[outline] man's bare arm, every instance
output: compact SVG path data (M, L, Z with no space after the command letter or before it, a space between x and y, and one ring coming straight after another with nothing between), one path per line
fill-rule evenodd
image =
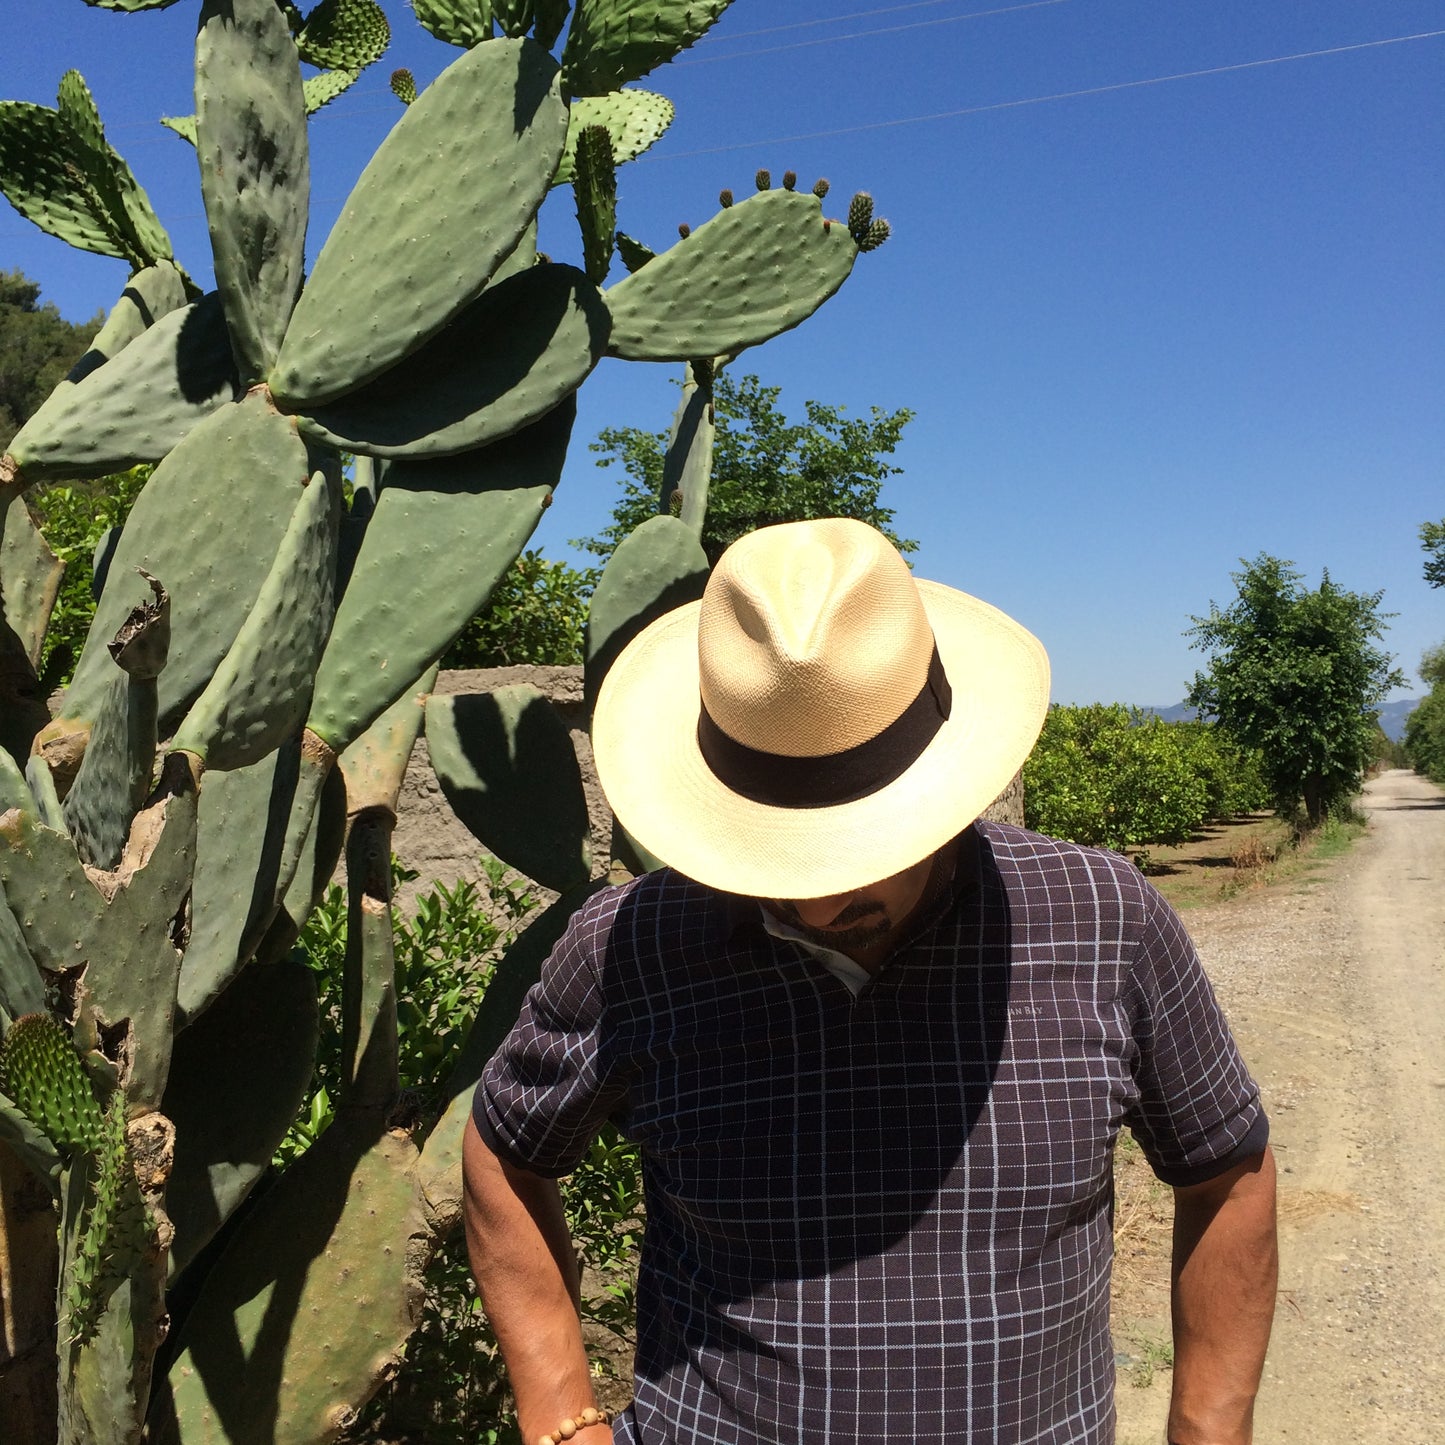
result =
M1175 1360L1168 1438L1172 1445L1247 1445L1252 1439L1253 1409L1274 1312L1278 1268L1275 1201L1275 1163L1268 1149L1215 1179L1175 1190L1172 1304Z
M504 1358L517 1404L522 1440L530 1445L595 1402L579 1321L580 1279L556 1182L519 1169L496 1156L469 1119L463 1145L464 1215L471 1267ZM580 1431L577 1445L605 1445L612 1432L600 1424Z

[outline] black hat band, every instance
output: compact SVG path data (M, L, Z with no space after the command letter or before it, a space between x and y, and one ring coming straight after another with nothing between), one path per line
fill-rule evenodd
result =
M951 713L951 688L935 644L923 688L905 710L877 735L857 745L834 754L807 756L784 755L754 749L733 739L715 722L703 704L696 729L701 755L717 779L733 792L756 803L785 808L812 808L834 806L872 795L896 780L920 757Z

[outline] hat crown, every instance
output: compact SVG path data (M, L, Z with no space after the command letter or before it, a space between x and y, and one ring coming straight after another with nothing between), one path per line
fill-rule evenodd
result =
M800 757L836 754L870 740L898 718L924 687L934 649L933 634L918 590L903 558L876 529L850 519L824 519L767 526L741 539L726 551L709 579L699 614L698 651L702 702L715 723L734 740L758 751Z

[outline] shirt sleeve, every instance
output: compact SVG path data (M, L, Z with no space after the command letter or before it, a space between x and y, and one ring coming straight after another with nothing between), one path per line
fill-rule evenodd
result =
M1127 1120L1159 1179L1179 1187L1204 1182L1265 1149L1269 1130L1258 1087L1245 1065L1192 943L1176 913L1151 886L1147 891L1145 921L1133 970L1137 1100Z
M544 964L539 982L528 992L516 1024L485 1068L474 1093L473 1116L480 1134L498 1156L533 1173L556 1178L573 1171L626 1090L612 1063L615 1056L597 960L605 950L612 915L589 904L576 915Z

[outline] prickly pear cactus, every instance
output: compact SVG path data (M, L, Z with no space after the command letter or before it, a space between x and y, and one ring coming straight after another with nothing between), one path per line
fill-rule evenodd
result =
M427 703L437 660L524 548L562 474L579 388L604 356L685 363L688 381L667 464L684 516L657 518L619 550L599 588L590 637L589 688L650 612L701 585L715 366L810 316L883 234L864 197L837 223L789 176L657 250L618 232L616 169L657 142L673 119L670 101L630 85L698 39L729 6L716 0L415 0L416 19L462 52L427 86L396 72L399 117L304 274L309 214L308 117L384 53L388 30L376 0L321 0L308 13L278 0L202 0L198 15L195 115L167 122L196 145L217 290L203 296L172 257L170 241L75 71L62 76L55 108L0 101L0 188L22 214L71 245L126 259L134 274L92 349L0 456L0 1138L58 1199L57 1302L58 1437L68 1445L333 1440L400 1359L419 1308L421 1270L457 1217L464 1096L572 908L595 886L581 788L565 731L531 693ZM397 985L391 938L389 846L397 790L418 731L429 717L442 780L488 845L562 894L499 967L436 1120L397 1116ZM33 483L101 476L139 461L156 467L107 559L96 618L69 689L51 717L35 675L58 574L24 507ZM345 1084L336 1123L246 1210L305 1088L316 1047L316 998L290 950L343 848L352 909L342 1011ZM552 262L537 252L538 210L570 184L579 225L575 255ZM56 1438L56 1422L5 1420L6 1445ZM171 0L97 0L112 10L159 8ZM238 1347L245 1369L209 1366ZM341 454L357 458L349 494ZM169 1304L178 1324L163 1357ZM608 283L618 253L630 275Z

